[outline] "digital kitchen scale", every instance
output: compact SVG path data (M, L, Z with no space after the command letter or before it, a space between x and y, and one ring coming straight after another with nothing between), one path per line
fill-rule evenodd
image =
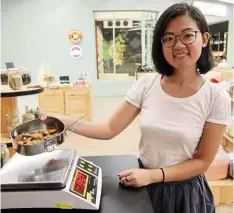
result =
M91 162L79 157L75 150L69 150L57 150L32 156L25 156L15 153L14 155L0 171L1 185L1 209L28 208L55 208L78 209L90 209L95 210L99 209L102 185L102 170Z

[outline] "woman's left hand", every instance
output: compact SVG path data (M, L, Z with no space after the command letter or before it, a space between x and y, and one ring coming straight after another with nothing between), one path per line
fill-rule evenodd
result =
M119 173L118 175L121 182L122 183L128 186L140 187L148 185L152 183L151 181L152 181L151 175L151 170L141 169L129 169Z

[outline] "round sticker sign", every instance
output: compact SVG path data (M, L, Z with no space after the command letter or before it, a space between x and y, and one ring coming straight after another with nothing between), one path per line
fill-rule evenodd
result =
M75 59L78 59L82 57L83 53L83 52L80 46L76 45L74 45L70 50L70 56Z

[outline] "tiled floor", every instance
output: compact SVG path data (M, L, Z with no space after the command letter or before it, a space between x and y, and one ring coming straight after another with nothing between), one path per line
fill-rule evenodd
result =
M123 155L127 154L132 155L138 155L138 144L140 133L138 123L138 118L132 124L119 135L113 139L108 141L102 140L95 140L87 138L74 134L68 137L65 143L60 147L67 148L76 148L78 154L82 156L101 155ZM102 122L106 120L115 110L121 103L125 99L122 97L98 97L94 99L94 111L93 122ZM233 209L232 206L221 206L216 208L216 213L233 213Z

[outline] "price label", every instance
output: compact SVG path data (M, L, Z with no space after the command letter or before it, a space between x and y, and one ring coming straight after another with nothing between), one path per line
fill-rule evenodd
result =
M56 203L55 206L55 208L66 209L72 209L72 204L68 203Z

